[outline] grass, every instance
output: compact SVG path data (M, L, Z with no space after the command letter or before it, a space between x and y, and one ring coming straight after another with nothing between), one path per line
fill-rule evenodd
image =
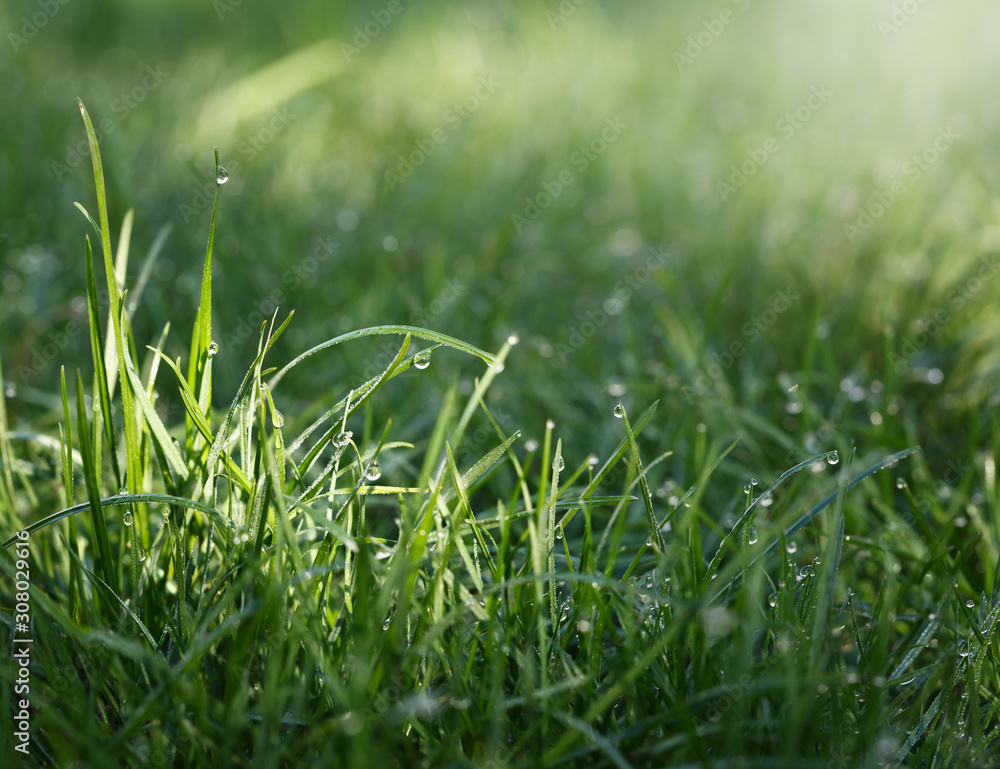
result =
M213 384L212 265L218 195L213 210L197 314L190 331L165 325L152 346L137 345L126 275L132 212L124 218L114 255L98 141L84 109L96 186L96 229L110 300L103 318L90 239L84 242L92 372L63 373L56 438L11 433L1 409L4 606L13 606L15 531L27 531L31 623L30 709L32 763L59 766L346 765L453 766L967 766L996 761L998 732L996 630L1000 612L995 466L974 448L1000 440L997 420L970 424L962 457L975 461L938 487L918 449L914 411L875 437L893 451L862 450L837 430L813 456L793 458L779 476L731 482L746 440L719 441L701 424L684 448L689 484L655 480L675 452L644 453L663 407L645 402L637 419L623 403L596 416L618 435L610 452L574 461L552 421L531 445L494 419L486 394L516 363L514 335L493 354L433 331L389 325L342 334L279 367L273 348L293 319L263 321L243 381L226 397ZM325 378L315 399L282 404L283 385L335 345L368 344L382 336L395 338L395 355L360 387ZM387 386L413 387L427 376L429 368L477 367L471 391L447 382L435 416L416 440L398 440L399 424L378 406ZM13 756L16 662L3 659L3 750ZM191 334L186 361L161 352L176 333ZM5 649L24 636L7 610L2 625ZM824 352L813 333L804 355L821 371ZM820 407L805 386L795 392L806 412ZM896 397L891 380L870 396Z
M892 10L850 0L830 7L751 3L693 63L680 72L672 56L721 9L587 2L554 28L537 3L408 5L349 63L338 48L385 3L348 3L336 19L310 2L273 10L242 4L220 20L215 9L154 0L137 15L101 1L66 5L22 51L0 55L0 177L0 543L0 642L16 650L17 559L30 569L30 766L342 765L459 766L993 766L996 762L997 488L997 208L996 10L983 1L961 11L927 3L886 41L877 26ZM14 759L17 659L0 654L0 751ZM714 185L772 137L780 149L726 201ZM384 174L437 128L447 138L411 176L389 191ZM901 169L947 125L962 135L917 180ZM859 235L844 231L873 196L901 179L906 191ZM583 170L570 157L615 117L628 128ZM486 75L502 83L458 127L443 116ZM833 94L788 138L775 125L820 85ZM566 170L575 178L528 227L510 221ZM125 115L114 100L142 83L148 67L168 73ZM0 7L12 30L36 7ZM94 138L77 116L79 94L91 110ZM266 135L274 109L294 117Z

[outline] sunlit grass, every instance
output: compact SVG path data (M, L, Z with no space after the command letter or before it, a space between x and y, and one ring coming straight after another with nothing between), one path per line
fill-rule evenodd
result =
M638 388L590 412L615 439L600 457L563 442L558 425L500 427L488 394L519 367L515 335L492 354L432 330L385 325L315 345L300 368L276 359L274 343L294 321L276 317L262 322L241 384L225 393L213 381L217 352L212 271L215 209L197 315L147 348L136 343L128 311L104 318L88 241L85 280L91 313L92 372L67 376L55 420L62 450L34 435L12 434L0 410L3 534L30 531L33 754L58 762L147 765L267 765L386 761L393 765L672 765L768 756L769 765L960 765L994 756L996 662L992 650L998 608L995 469L997 425L973 422L948 436L955 465L936 478L916 446L943 438L905 377L868 378L887 367L889 346L848 370L837 361L836 328L792 302L771 310L813 320L781 335L798 350L804 368L773 375L748 353L735 380L723 357L688 360L707 377L679 419ZM475 366L473 387L463 389L439 374L444 391L422 430L406 429L416 411L386 411L388 387L414 391L433 371ZM361 387L344 386L344 371L311 365L345 344L361 345L393 337L395 354ZM102 167L93 141L99 235L114 307L128 303L129 280L117 289ZM704 348L711 312L696 320L664 315L665 343ZM186 356L161 358L156 350L175 334L191 339ZM307 370L314 398L285 398L286 384ZM753 429L735 440L720 440L726 419ZM2 686L9 704L14 668L8 657ZM802 450L785 420L808 429ZM4 616L4 637L23 637ZM724 320L751 346L750 332Z

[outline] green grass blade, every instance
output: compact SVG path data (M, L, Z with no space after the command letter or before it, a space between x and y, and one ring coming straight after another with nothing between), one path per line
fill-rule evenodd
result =
M409 326L392 326L386 325L352 331L326 341L302 353L272 376L267 385L273 390L284 376L293 368L304 360L324 350L345 342L365 337L381 335L408 335L455 349L480 358L492 367L497 361L496 357L462 341L440 333Z
M126 448L127 486L132 492L137 492L142 479L139 438L132 393L124 360L123 338L120 317L120 298L118 292L119 281L116 276L112 258L104 176L97 138L90 118L82 102L78 101L87 132L94 174L101 231L101 241L104 258L113 330L120 368L119 373Z
M86 277L90 339L95 376L95 397L99 400L103 414L112 414L109 374L106 365L100 330L101 326L98 311L98 300L96 278L92 251L89 236L85 240ZM105 420L105 433L111 455L112 466L117 485L121 487L122 481L117 449L117 437L111 420Z
M6 389L3 384L2 365L0 363L0 389L4 390L0 394L0 464L2 464L2 474L0 488L4 505L10 512L12 520L16 517L17 505L17 496L13 481L12 466L13 456L10 449L6 405Z
M113 557L108 536L106 522L100 496L99 468L95 464L95 458L90 442L81 374L77 370L76 385L77 415L80 438L80 451L84 464L84 473L89 501L86 506L77 506L82 509L89 508L91 515L91 521L97 547L96 553L97 569L103 576L104 580L117 594L119 590L118 571L118 563ZM37 526L48 521L44 519L34 524Z

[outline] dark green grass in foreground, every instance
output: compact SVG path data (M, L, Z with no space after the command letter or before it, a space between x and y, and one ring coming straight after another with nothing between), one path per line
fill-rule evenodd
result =
M656 483L673 446L645 447L663 419L654 402L592 415L616 428L619 445L595 461L561 442L551 423L528 452L519 433L494 423L485 395L505 366L513 370L512 337L494 355L433 332L391 326L348 334L317 348L394 339L396 356L359 388L331 378L315 381L316 401L280 411L282 385L300 370L273 359L270 348L288 323L280 317L262 327L255 357L236 392L213 395L231 406L213 411L212 228L194 328L169 328L148 347L131 336L131 302L116 274L125 274L131 216L112 250L99 153L91 132L100 247L111 296L109 318L99 316L94 258L86 245L93 375L65 373L58 427L48 436L9 433L0 409L0 519L5 537L27 527L29 534L31 765L86 766L919 766L988 765L996 761L998 664L994 634L1000 611L994 463L976 449L1000 440L998 424L971 426L951 477L933 479L915 452L913 415L866 438L893 450L861 456L838 431L810 457L788 457L785 475L734 484L748 447L712 439L703 427L678 441L691 484ZM474 367L479 377L470 394L447 382L435 417L413 442L395 437L407 428L379 414L381 389L425 378L428 349L434 366ZM0 714L3 756L13 756L15 662L5 653ZM3 647L13 649L14 566L3 556ZM178 333L192 336L187 360L172 360L153 351ZM157 393L184 406L166 417ZM446 359L448 347L470 355Z

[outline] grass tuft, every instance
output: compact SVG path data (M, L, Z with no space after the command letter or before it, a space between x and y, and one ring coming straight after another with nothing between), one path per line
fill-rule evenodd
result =
M237 766L751 766L797 766L934 766L987 764L996 759L1000 719L995 641L1000 615L996 558L982 565L982 536L962 536L979 493L993 516L997 497L986 464L952 494L947 508L891 478L922 458L912 441L865 453L850 441L787 463L771 482L743 481L751 439L709 438L703 425L664 448L663 408L653 401L633 423L623 403L601 415L616 436L603 462L564 440L552 420L531 444L496 418L495 380L516 361L512 336L494 354L444 334L407 325L384 325L339 334L282 364L272 360L293 315L264 321L239 383L220 409L211 285L222 165L216 151L217 187L188 359L171 354L170 324L148 348L137 346L125 282L133 215L126 215L113 262L103 168L94 128L81 102L93 163L97 222L110 301L102 318L89 236L83 241L93 375L73 377L74 415L63 371L52 472L41 471L37 440L16 443L0 398L0 524L6 539L0 571L14 575L10 549L30 538L32 746L50 765ZM370 344L378 337L402 337L397 352L354 387L336 367L305 367L351 344ZM426 387L427 354L442 382L433 413L384 413L387 393ZM3 703L13 701L14 662L1 660ZM310 399L285 396L295 376L310 378ZM0 627L5 643L23 633L5 612ZM472 369L468 388L446 380ZM684 485L663 477L683 467Z

